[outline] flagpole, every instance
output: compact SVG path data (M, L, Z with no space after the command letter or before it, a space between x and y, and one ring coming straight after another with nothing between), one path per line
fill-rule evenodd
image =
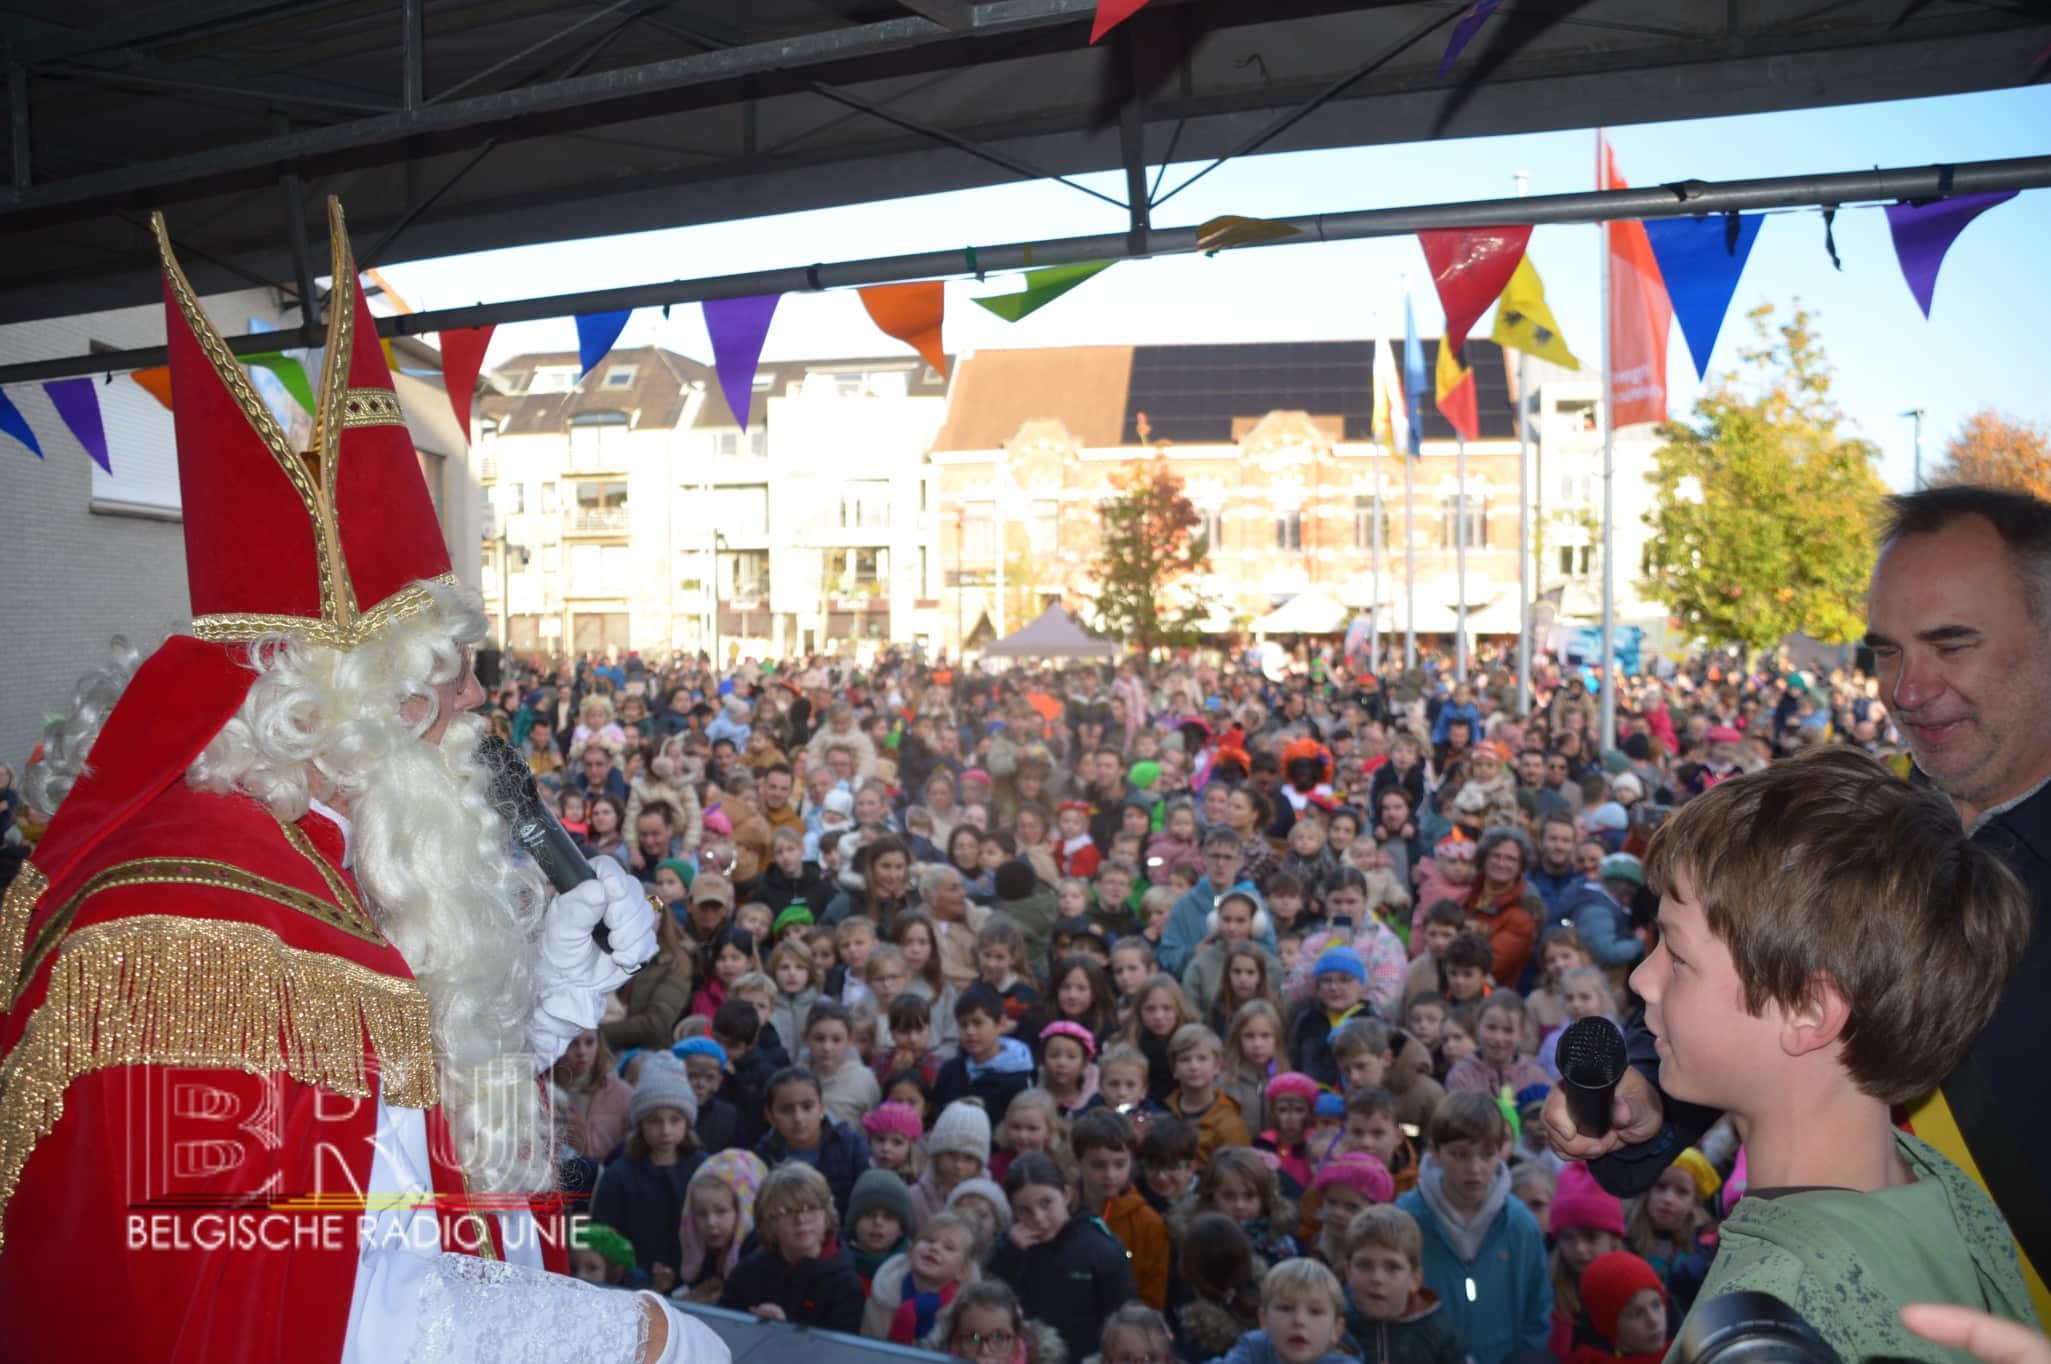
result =
M1518 579L1520 630L1517 665L1517 692L1516 713L1521 718L1529 715L1531 707L1531 661L1533 641L1531 597L1530 442L1527 415L1529 401L1528 354L1519 350L1516 373L1517 393L1516 409L1520 459L1519 472L1519 557ZM1523 198L1528 188L1527 175L1520 170L1515 177L1518 196Z
M1407 454L1404 460L1406 516L1405 569L1406 613L1405 650L1405 671L1414 671L1417 664L1415 618L1415 591L1414 488L1413 467L1416 461L1415 454Z
M1380 607L1382 540L1381 530L1382 512L1382 488L1379 470L1381 451L1378 440L1371 448L1370 457L1371 483L1371 596L1369 646L1370 671L1378 673L1380 669L1379 642L1379 611ZM1384 344L1378 338L1377 345Z
M1467 680L1468 666L1466 555L1468 533L1468 514L1465 445L1465 436L1459 436L1456 427L1456 471L1458 506L1456 522L1456 572L1458 577L1456 623L1456 676L1463 681Z
M1606 223L1599 228L1603 366L1602 549L1600 695L1600 733L1603 750L1616 747L1617 691L1615 675L1615 589L1613 507L1615 397L1612 353L1612 295L1610 229ZM1607 188L1607 158L1604 131L1597 129L1597 190Z

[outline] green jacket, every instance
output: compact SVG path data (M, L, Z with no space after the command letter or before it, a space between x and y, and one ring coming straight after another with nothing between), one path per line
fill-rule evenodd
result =
M624 1017L602 1025L601 1031L608 1045L618 1052L628 1048L667 1049L674 1041L674 1029L688 1008L694 983L688 965L675 963L668 955L662 953L633 977L627 992L627 1011Z
M1928 1144L1897 1131L1897 1149L1916 1179L1912 1184L1865 1193L1828 1189L1742 1199L1719 1231L1719 1247L1695 1306L1723 1294L1750 1290L1772 1294L1799 1312L1845 1360L1879 1356L1953 1364L1971 1357L1924 1341L1899 1324L1898 1308L1912 1301L1935 1301L1965 1305L2037 1327L2006 1223L1982 1190L1967 1175ZM1666 1364L1677 1364L1676 1352L1669 1351Z

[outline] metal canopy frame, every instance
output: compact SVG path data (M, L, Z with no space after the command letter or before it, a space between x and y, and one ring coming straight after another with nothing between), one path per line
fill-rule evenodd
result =
M1457 0L1156 0L1093 49L1086 41L1096 0L608 0L155 0L32 0L0 16L7 174L0 182L0 323L148 302L159 290L142 219L165 206L202 292L259 282L302 294L300 218L326 192L345 196L368 264L1016 181L1121 170L1124 196L1075 185L1123 212L1127 253L1146 252L1159 208L1219 163L1250 152L1594 125L1990 88L2031 79L2030 57L2051 42L2051 14L2014 0L1521 0L1502 9L1443 84L1435 68ZM1165 190L1161 175L1175 159L1209 163Z
M1590 224L1619 219L1665 218L1930 199L2000 190L2051 187L2051 155L1958 164L1722 182L1689 181L1626 189L1368 210L1283 219L1297 234L1256 245L1274 247L1409 234L1420 230L1522 224ZM1142 249L1135 249L1129 234L1108 234L801 266L426 311L378 318L376 331L386 337L761 294L813 291L1063 264L1193 253L1205 249L1195 226L1151 230ZM104 373L164 364L163 346L90 354L0 367L0 384ZM325 344L325 332L309 316L302 328L229 337L227 344L238 355Z

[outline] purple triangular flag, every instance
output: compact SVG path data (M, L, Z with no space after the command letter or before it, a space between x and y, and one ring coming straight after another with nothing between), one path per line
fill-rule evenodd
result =
M1948 249L1959 234L1982 212L2016 196L2014 189L1953 197L1929 203L1898 203L1885 207L1892 237L1903 274L1926 319L1930 316L1936 279Z
M1498 6L1501 0L1475 0L1461 16L1454 27L1437 73L1437 79L1442 80L1453 63Z
M580 380L606 356L623 330L631 315L631 310L618 311L575 316L574 320L579 340Z
M24 416L4 391L0 391L0 432L13 437L32 451L40 459L44 458L39 442Z
M780 295L763 295L707 300L702 305L720 385L731 412L744 432L748 429L754 380L761 351Z
M91 458L104 470L111 473L109 453L94 381L89 377L45 381L43 386L60 417Z

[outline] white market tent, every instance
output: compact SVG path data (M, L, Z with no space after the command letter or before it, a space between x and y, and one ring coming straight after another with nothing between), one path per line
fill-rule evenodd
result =
M1313 587L1299 594L1286 603L1252 622L1250 629L1256 635L1321 635L1337 633L1345 629L1354 613L1323 589Z
M1048 606L1037 618L983 650L987 656L1019 658L1114 658L1124 651L1118 643L1092 634L1083 628L1059 603Z

